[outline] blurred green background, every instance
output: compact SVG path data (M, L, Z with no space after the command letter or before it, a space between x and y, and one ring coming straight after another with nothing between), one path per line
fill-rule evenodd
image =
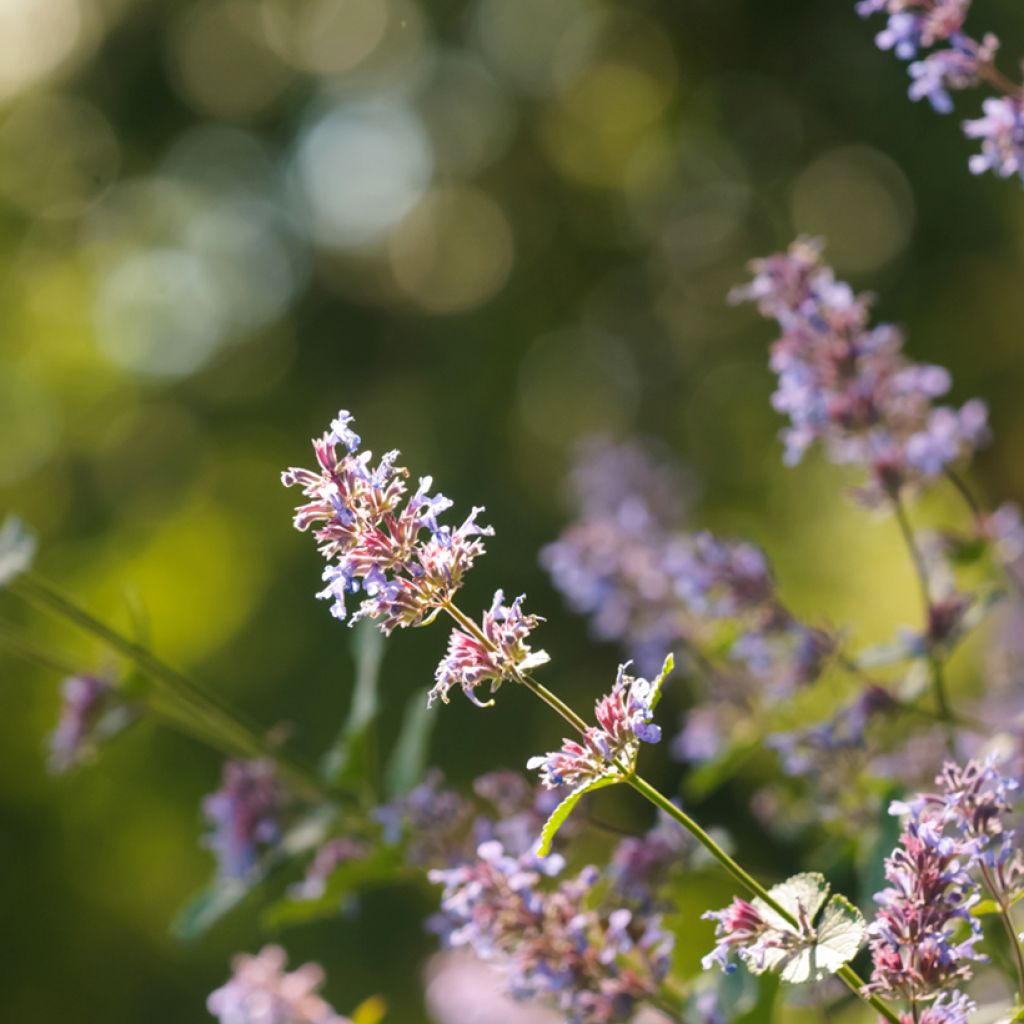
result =
M127 626L132 605L144 607L155 648L267 724L291 722L297 748L312 759L331 739L351 689L349 634L313 598L321 568L310 543L289 528L293 496L277 483L281 467L311 462L308 440L345 406L371 449L400 448L414 475L430 473L461 510L480 502L498 532L466 588L464 607L483 607L499 584L549 619L538 639L556 660L544 679L581 704L609 683L619 652L592 644L537 568L536 551L563 527L562 479L572 439L594 430L662 437L703 483L695 521L755 538L774 554L786 596L798 612L852 626L856 640L882 639L917 616L913 585L892 524L855 509L841 494L850 479L813 459L796 472L782 469L765 358L769 328L724 301L747 261L807 232L826 235L836 270L882 295L881 314L907 325L911 355L951 367L957 401L978 394L990 402L996 440L973 471L988 498L1023 496L1024 200L1017 183L969 177L958 119L978 109L972 94L946 119L906 100L906 74L844 0L671 0L613 4L580 0L0 0L0 505L31 521L44 539L39 568L101 615ZM58 781L46 774L44 744L57 712L57 680L0 654L0 904L4 909L0 1021L203 1021L205 994L223 980L233 951L259 948L252 915L239 915L190 948L169 937L168 921L212 870L199 843L199 798L217 785L217 756L146 724L127 732L94 767ZM421 1021L419 962L434 946L418 922L429 907L422 894L397 889L369 897L360 916L284 936L294 959L321 959L339 1009L384 991L396 1021ZM558 722L508 688L491 714L458 700L439 710L433 758L457 781L498 766L515 767L559 738ZM397 634L387 646L383 731L394 733L404 700L427 684L445 639L438 629ZM982 0L973 21L1002 35L1007 55L1024 53L1024 12L1015 0ZM28 618L36 635L89 668L103 668L103 654L69 633ZM736 826L726 797L707 809L709 820Z

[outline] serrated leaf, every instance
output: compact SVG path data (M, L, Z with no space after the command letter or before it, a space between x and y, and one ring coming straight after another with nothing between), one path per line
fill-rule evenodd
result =
M855 956L863 942L866 926L864 918L859 909L843 896L836 893L829 901L816 928L815 954L811 964L811 978L816 981L826 974L834 973Z
M651 683L651 691L650 706L653 710L660 701L663 691L663 687L667 677L674 670L674 655L669 652L664 661L663 666L659 674Z
M829 895L830 887L824 876L816 872L807 872L795 875L770 889L769 893L777 903L799 921L804 919L811 923ZM793 926L760 898L755 898L753 904L767 924L773 929L785 931L793 931Z
M7 517L0 528L0 586L5 585L30 567L37 549L37 538L18 517L12 515Z
M429 710L425 693L416 693L406 704L402 724L387 766L385 782L389 799L393 800L409 792L423 777L429 755L430 736L439 717L437 713Z
M302 899L290 896L278 901L267 908L262 916L263 925L271 928L288 926L337 915L341 907L358 891L371 887L391 884L417 875L405 864L400 846L384 846L359 859L347 861L337 866L327 879L323 893L314 899Z
M565 822L581 798L587 793L616 784L621 781L619 774L613 771L586 782L572 790L556 807L543 826L535 852L537 856L543 857L548 855L553 841L558 831Z
M764 943L762 958L747 960L747 966L755 975L767 971L777 972L785 983L794 984L816 981L836 972L856 954L864 938L865 922L859 910L843 896L835 895L825 904L830 889L824 877L816 873L804 873L791 878L769 890L772 897L810 931L804 932L788 923L762 900L755 900L754 904L770 928L781 934L778 945ZM824 903L820 921L815 926L814 921Z
M181 941L190 942L200 938L215 924L240 904L250 891L250 883L237 879L225 879L217 878L188 902L179 913L172 926L172 932Z

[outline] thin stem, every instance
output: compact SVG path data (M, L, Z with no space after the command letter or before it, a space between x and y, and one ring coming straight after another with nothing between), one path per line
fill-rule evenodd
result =
M923 554L918 546L904 505L898 493L892 493L892 504L899 527L913 565L923 606L924 620L924 637L927 648L927 656L938 715L945 725L946 741L950 754L956 756L955 732L946 689L944 665L941 656L936 650L931 638L931 624L932 608L930 576Z
M243 756L271 760L276 764L282 777L301 793L314 799L335 800L349 796L342 791L327 787L312 770L275 747L226 703L161 661L146 648L123 636L78 606L34 573L26 573L9 584L9 590L27 602L69 621L98 638L133 662L138 668L196 715L207 733L215 730Z
M986 886L990 894L1001 910L999 915L1007 934L1010 946L1013 951L1018 984L1018 999L1024 1005L1024 957L1018 935L1013 923L1010 907L1006 899L1003 887L996 884L987 865L981 863L981 873Z
M800 925L796 918L771 896L768 890L717 844L713 838L694 820L659 790L637 774L616 762L625 782L647 800L694 836L719 864L750 894L760 899L791 926L798 929ZM558 697L527 673L516 673L515 677L581 734L587 730L587 723ZM878 998L863 991L865 983L849 965L845 965L836 973L854 993L868 1003L891 1024L900 1024L897 1015ZM484 645L486 649L494 651L495 647L475 622L448 600L442 607L459 625Z

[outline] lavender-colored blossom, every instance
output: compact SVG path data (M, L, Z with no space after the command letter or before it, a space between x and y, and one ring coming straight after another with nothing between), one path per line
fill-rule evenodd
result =
M451 947L471 947L480 958L501 964L507 972L510 993L519 998L543 998L555 1005L571 1024L608 1024L629 1019L637 1005L654 995L669 966L672 941L657 915L637 916L624 908L607 911L588 907L588 898L599 874L589 867L578 875L545 885L543 879L560 875L565 865L560 857L508 856L497 841L481 844L475 862L430 874L431 880L444 886L442 901L447 942Z
M1014 96L987 98L983 104L983 117L964 122L964 132L970 138L981 140L982 153L970 157L969 166L972 173L980 174L991 169L998 177L1021 176L1024 181L1024 101Z
M50 737L49 769L56 774L61 774L80 764L91 756L99 739L105 734L110 734L123 724L123 720L110 721L111 713L123 708L117 701L115 688L103 680L91 675L78 675L65 678L62 688L62 705L57 726Z
M614 443L604 438L593 438L580 446L570 472L569 498L575 521L559 538L541 551L541 562L572 609L588 616L593 634L600 639L624 642L642 672L656 672L666 650L677 650L690 637L686 610L677 593L676 584L684 547L678 532L688 502L683 474L650 442L638 441Z
M308 963L291 972L286 972L287 955L279 945L268 945L257 955L240 955L233 962L233 974L229 982L209 995L206 1009L222 1024L352 1024L349 1020L336 1012L317 992L324 982L324 972L318 964Z
M429 693L428 704L439 698L447 704L449 690L457 684L473 703L483 708L492 705L493 701L481 701L475 692L477 687L489 681L492 694L504 680L547 661L545 652L532 652L525 640L541 620L537 615L525 615L522 610L523 595L519 597L510 605L505 605L503 591L497 590L491 607L484 615L479 634L458 627L452 632L446 656L439 664L435 674L435 684Z
M640 742L655 743L661 739L661 729L653 723L653 686L647 680L630 676L626 673L629 663L620 666L612 691L595 704L595 716L599 726L587 728L581 742L565 738L559 751L531 758L527 764L528 769L540 769L542 783L549 788L565 786L576 787L611 772L631 771L635 766Z
M909 66L909 72L912 79L908 92L912 101L927 98L934 109L940 113L950 113L954 107L950 91L960 91L977 85L979 81L979 68L993 62L999 43L995 35L987 34L980 44L961 35L953 37L954 45L948 49L936 50Z
M940 367L911 363L903 353L903 335L892 325L869 326L870 296L857 295L822 262L820 243L800 238L787 251L752 263L754 281L732 293L732 301L755 301L762 315L776 319L783 333L772 346L771 367L778 375L778 387L772 399L776 410L789 416L790 426L783 432L787 464L796 464L811 445L820 441L832 462L862 465L870 476L861 496L873 503L908 486L921 487L987 441L987 412L983 403L974 399L959 409L932 404L950 388L949 373Z
M617 844L609 861L607 872L615 892L627 904L641 910L649 910L657 904L656 891L674 868L682 865L693 846L690 836L664 814L659 814L658 823L644 835L626 837Z
M916 808L894 803L893 813L913 810L900 837L900 845L885 862L885 874L890 886L874 898L881 908L867 930L874 968L866 990L915 1003L930 1000L972 976L971 962L982 958L973 948L982 936L979 922L969 911L979 898L978 886L968 871L972 844L944 834L941 824ZM969 935L962 941L955 936L965 925Z
M978 870L985 887L997 901L1004 903L1014 898L1024 887L1024 858L1017 846L1015 832L1005 823L1013 809L1020 782L1000 773L994 756L983 760L971 760L964 767L947 761L936 780L941 792L919 794L913 801L894 803L894 813L910 813L928 818L963 846L968 865Z
M916 1017L911 1013L901 1014L901 1024L968 1024L969 1018L976 1008L976 1004L964 993L956 991L942 993Z
M741 959L749 959L756 964L763 960L764 952L762 942L772 931L757 909L750 902L735 896L733 902L723 910L704 912L702 918L715 921L715 948L701 960L705 970L709 970L716 964L726 973L735 972L737 965L731 959L733 952L738 953Z
M204 799L202 806L204 816L213 829L206 839L206 845L216 853L220 875L229 878L246 878L256 870L260 854L270 848L279 839L282 814L285 806L285 794L276 777L273 763L262 760L231 760L224 763L222 787Z
M399 452L389 452L373 467L371 452L359 452L360 438L351 431L352 416L343 410L322 438L313 442L319 470L290 468L281 475L285 486L298 486L310 501L296 509L294 524L299 531L313 528L320 552L329 563L323 574L327 586L318 596L332 601L332 614L341 619L348 617L347 596L361 591L366 595L349 624L365 617L379 620L380 628L388 634L396 627L419 626L431 620L462 584L463 577L484 549L479 537L494 532L475 523L482 508L475 508L458 529L439 524L437 517L452 505L442 494L431 494L432 478L422 477L415 492L405 499L407 470L394 464Z

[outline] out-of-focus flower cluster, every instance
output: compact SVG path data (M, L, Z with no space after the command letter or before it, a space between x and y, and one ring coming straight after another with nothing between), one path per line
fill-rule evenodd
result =
M108 682L93 675L69 676L62 685L62 704L58 723L50 738L50 770L55 773L63 773L88 760L94 753L98 743L115 733L126 724L131 714L130 710L116 694L116 689Z
M208 1011L222 1024L351 1024L349 1019L337 1013L317 992L324 982L324 972L318 964L308 963L290 972L286 971L287 955L280 946L268 945L257 955L240 955L233 961L233 975L225 985L210 994L207 1004Z
M871 296L855 294L822 260L822 246L815 241L800 238L785 252L752 262L753 281L732 292L732 301L753 301L762 315L776 320L783 334L772 346L771 366L779 378L772 405L791 420L783 434L786 464L796 465L810 446L819 441L833 462L861 466L869 476L860 496L874 504L908 486L919 488L943 474L950 466L969 457L988 437L986 405L975 398L958 409L933 403L951 389L951 375L942 367L911 362L903 353L904 335L892 324L869 325Z
M222 787L203 801L203 813L212 829L205 842L216 854L219 872L223 877L241 879L251 876L258 864L259 857L277 841L281 832L282 815L287 803L286 792L277 779L274 764L265 760L230 760L224 763Z
M879 13L888 15L887 26L875 36L877 44L882 50L891 50L898 58L911 61L909 96L914 100L927 99L938 113L950 113L953 109L952 91L960 91L986 83L1004 94L983 100L983 117L963 122L966 136L981 141L982 152L970 158L969 167L975 175L991 170L1001 177L1024 173L1024 95L1021 87L1005 78L994 65L1000 42L994 34L988 32L979 40L967 34L963 28L972 0L859 0L855 9L864 17ZM930 51L918 59L921 49Z
M570 502L575 519L558 540L543 548L541 562L572 608L589 616L596 637L623 642L642 672L656 672L667 650L698 657L711 640L720 645L733 626L740 625L732 642L725 640L731 663L744 668L777 696L817 677L835 642L827 632L800 624L782 602L766 554L750 542L722 540L708 532L689 533L681 529L680 519L685 508L678 470L642 443L593 439L582 446L572 470Z
M510 991L519 998L546 996L575 1024L598 1024L629 1019L637 1005L655 994L670 965L672 939L657 914L637 915L625 907L604 913L587 907L587 899L600 873L593 867L546 887L541 880L561 875L565 863L558 854L541 860L530 855L508 856L497 840L481 844L475 863L432 872L431 879L443 885L442 910L448 923L447 940L454 947L469 946L483 959L498 960L508 969Z

